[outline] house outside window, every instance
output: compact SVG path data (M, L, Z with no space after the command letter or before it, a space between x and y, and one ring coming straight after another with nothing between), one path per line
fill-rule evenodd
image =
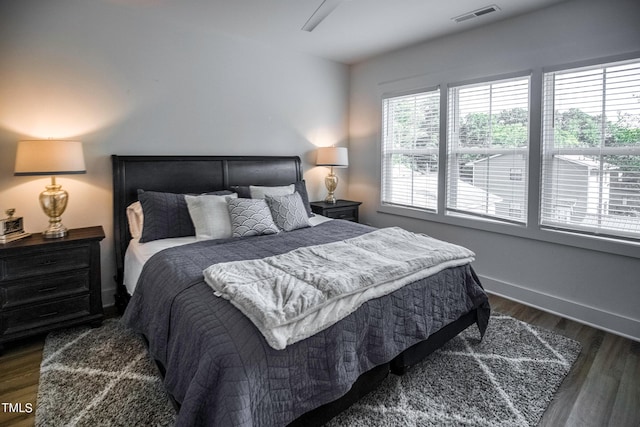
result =
M640 60L544 73L541 220L542 227L619 237L640 238ZM565 203L568 199L574 200L570 207Z
M520 168L511 168L510 172L509 179L513 181L522 181L523 179L523 170Z
M436 212L438 196L438 157L440 133L440 90L436 88L429 90L397 96L383 98L382 174L381 199L383 205L392 206L401 206Z
M529 148L529 76L449 87L447 159L447 195L446 206L448 214L487 218L500 221L522 224L526 223L527 208L527 179Z

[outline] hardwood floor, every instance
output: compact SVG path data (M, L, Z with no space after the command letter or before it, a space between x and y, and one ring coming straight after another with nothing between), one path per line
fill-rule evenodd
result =
M565 379L541 420L540 426L585 426L640 427L640 343L606 332L499 297L490 295L492 310L506 314L532 324L549 329L580 342L582 346L582 350L571 371Z
M529 323L549 329L578 341L582 344L582 351L570 373L565 379L542 419L540 426L588 426L635 427L640 426L640 343L633 341L496 296L490 295L492 310L509 315ZM40 337L8 347L0 358L0 403L32 403L33 413L11 413L0 408L0 426L29 426L34 424L38 381L44 338Z
M6 405L0 406L0 426L30 426L34 424L39 375L39 369L42 358L42 352L45 338L41 336L19 342L14 345L9 345L5 348L5 352L0 356L0 402L8 404L22 403L23 412L9 412L9 408L4 409ZM31 413L27 412L26 403L31 403L32 409Z

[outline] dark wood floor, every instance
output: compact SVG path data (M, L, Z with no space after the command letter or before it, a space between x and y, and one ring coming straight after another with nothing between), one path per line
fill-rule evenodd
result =
M535 325L549 329L578 341L582 344L583 349L573 368L563 383L542 419L541 426L586 426L640 427L640 343L627 339L495 296L490 296L492 309ZM38 338L9 347L0 358L0 402L32 404L34 408L33 413L6 413L0 408L0 426L33 426L40 366L44 338Z
M537 326L544 327L582 343L582 351L541 420L540 426L585 426L640 427L640 343L606 332L496 296L490 296L492 310L500 312Z

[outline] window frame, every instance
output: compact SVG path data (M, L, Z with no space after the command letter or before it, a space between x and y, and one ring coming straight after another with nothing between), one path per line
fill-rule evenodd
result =
M442 91L440 85L435 86L425 87L416 90L408 91L386 93L382 95L381 104L381 136L379 140L380 146L378 152L380 156L380 188L379 203L381 206L435 213L439 212L439 202L442 189L439 177L440 173L441 163L440 159L442 152ZM386 153L385 129L386 125L385 120L385 102L390 99L408 97L415 95L428 94L436 92L439 100L438 111L438 148L401 149L403 150L392 149L390 153ZM386 161L385 156L395 154L401 153L427 154L436 154L438 161L438 168L436 190L437 198L435 207L422 207L410 204L393 203L389 201L385 201L385 191L386 183L385 179L391 171L390 166Z
M596 147L556 147L554 135L556 112L556 74L564 74L594 71L602 71L602 80L606 78L606 70L631 63L640 67L640 57L630 59L600 62L593 64L549 70L543 68L542 75L543 94L541 113L542 118L541 129L541 166L542 170L540 184L539 224L540 229L558 230L571 233L594 236L598 236L635 242L640 241L640 237L609 227L593 227L570 222L573 213L565 220L551 218L553 209L557 209L558 203L545 203L545 199L562 197L558 190L546 189L554 180L554 173L551 159L557 156L577 155L600 158L600 165L597 172L598 191L597 223L606 220L610 215L602 211L608 211L609 202L603 199L603 195L612 190L604 188L609 185L603 182L608 180L612 171L604 168L604 157L612 155L627 155L640 156L640 147L629 146L613 147L605 145L606 125L604 121L599 126L599 132L598 136L600 145ZM608 91L605 79L599 92L602 97L601 112L606 119L605 103L608 96L614 96ZM589 198L590 188L583 192L587 206L592 203ZM637 79L640 83L640 72ZM552 136L547 140L547 134ZM577 205L577 195L575 200Z
M531 104L531 70L526 72L482 78L466 82L452 83L447 86L448 100L446 112L447 116L446 136L445 140L447 169L445 173L446 186L445 207L445 215L467 217L471 219L486 220L519 226L526 226L528 222L528 196L529 190L528 185L527 172L530 166L529 158L531 154L531 117L532 113ZM527 113L528 117L527 136L527 148L509 148L499 147L486 149L466 148L456 149L457 154L470 154L497 155L510 154L521 155L525 157L523 184L525 190L524 201L524 217L521 221L501 216L463 210L449 206L450 187L458 187L450 183L453 170L457 165L456 159L450 157L454 141L449 137L454 133L452 129L459 123L459 98L452 98L452 93L462 88L469 88L487 85L491 86L523 79L527 79ZM494 108L492 103L490 109ZM511 181L505 180L507 184Z
M541 193L542 117L543 72L555 71L627 60L640 59L640 51L550 66L538 66L525 70L463 81L462 83L471 83L492 79L507 78L522 75L530 74L530 125L529 168L526 178L528 182L528 220L526 226L516 225L484 219L445 215L445 195L441 192L439 197L438 212L427 212L406 207L386 206L380 203L381 197L379 193L376 212L383 214L430 222L449 226L467 228L484 232L579 248L640 259L640 241L634 241L608 237L583 234L539 227L539 213ZM446 130L448 115L448 90L441 90L440 105L440 173L439 188L445 188L444 172L446 168ZM444 88L459 83L446 80L446 76L430 81L428 75L414 77L409 80L395 80L379 85L397 85L400 81L405 89L404 93L415 92L410 89L411 81L420 82L416 87L439 87ZM379 130L377 141L377 151L378 165L381 165L382 134ZM382 110L379 110L378 124L382 124ZM380 91L378 97L387 96L387 91ZM381 189L381 176L378 176L378 189Z

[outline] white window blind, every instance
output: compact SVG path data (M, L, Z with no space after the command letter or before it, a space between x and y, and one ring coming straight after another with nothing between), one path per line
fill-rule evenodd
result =
M447 196L446 205L448 214L460 214L477 216L507 222L522 224L526 222L527 212L527 188L529 137L529 76L449 88Z
M640 239L640 61L607 64L593 67L544 73L543 136L541 225L548 227L588 233Z
M435 211L437 207L438 189L438 153L440 125L440 93L438 88L428 91L383 99L382 176L381 204L402 206Z

